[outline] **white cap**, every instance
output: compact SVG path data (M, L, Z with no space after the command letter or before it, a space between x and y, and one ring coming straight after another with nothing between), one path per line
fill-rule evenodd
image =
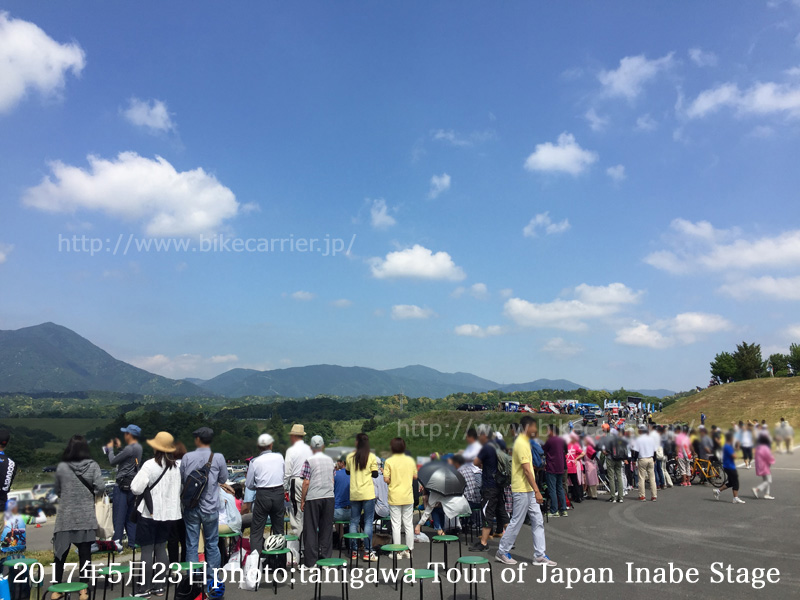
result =
M313 449L318 449L324 447L324 441L322 437L323 436L316 435L311 438L310 443L310 447Z
M494 438L496 439L503 440L504 438L502 434L503 433L497 432L494 433Z
M259 447L263 447L262 448L270 446L274 443L274 437L267 433L259 435L257 443Z

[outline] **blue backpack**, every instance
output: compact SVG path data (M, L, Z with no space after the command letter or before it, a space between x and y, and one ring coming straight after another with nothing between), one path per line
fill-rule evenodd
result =
M544 467L544 453L543 449L539 443L535 439L531 439L530 441L533 467L538 469Z

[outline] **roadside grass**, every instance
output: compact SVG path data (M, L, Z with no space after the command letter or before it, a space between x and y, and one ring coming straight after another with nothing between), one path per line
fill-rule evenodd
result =
M48 417L41 418L33 417L24 417L22 418L6 418L0 420L0 426L7 427L11 432L16 427L24 427L43 430L53 434L61 441L65 442L73 435L79 433L85 434L88 432L108 424L112 420L105 418L68 418L60 417L56 418ZM63 449L63 445L59 447Z

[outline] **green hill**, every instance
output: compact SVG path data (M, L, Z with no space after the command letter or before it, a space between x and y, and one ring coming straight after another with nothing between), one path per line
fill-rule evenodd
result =
M784 416L795 427L800 421L800 377L793 378L767 378L744 381L712 387L680 399L656 416L656 420L663 423L679 421L699 423L701 411L707 415L706 424L715 424L724 428L736 420L766 420L771 427Z

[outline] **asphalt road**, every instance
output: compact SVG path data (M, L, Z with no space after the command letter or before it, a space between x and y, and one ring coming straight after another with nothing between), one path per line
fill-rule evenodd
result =
M740 470L741 493L746 505L732 505L730 491L724 492L721 501L715 501L710 486L680 487L662 491L657 502L640 503L630 493L622 505L587 500L571 511L569 518L552 519L546 526L547 554L558 563L558 568L549 570L543 583L544 569L530 564L532 549L530 530L524 528L511 555L520 561L527 561L523 575L524 583L501 583L500 576L503 566L493 561L496 597L505 600L521 600L542 594L548 597L572 596L619 600L627 595L643 595L650 600L690 597L733 600L758 598L785 599L800 597L800 451L792 455L777 455L773 473L773 501L753 499L751 490L760 480L753 470ZM391 585L382 584L377 589L372 585L350 590L352 599L367 598L380 600L400 597ZM52 534L52 523L41 528L29 530L29 544L34 548L47 548ZM297 584L293 590L281 585L278 596L288 598L312 598L312 584ZM654 583L628 583L628 562L635 567L650 569ZM666 569L668 578L671 564L674 578L680 573L684 579L678 583L656 583L656 568ZM226 597L238 600L252 599L253 595L228 584ZM323 590L326 598L340 597L341 586L329 585ZM438 598L438 585L425 583L425 598ZM733 582L712 583L712 578L726 578L728 564L733 568ZM686 583L687 570L697 568L697 583ZM417 556L427 560L428 545L418 545ZM480 598L491 598L488 583L479 588ZM593 572L597 581L603 575L608 583L589 583L586 578ZM759 590L753 587L753 577L760 577L765 583ZM452 598L453 586L445 583L445 598ZM442 560L442 549L436 545L433 560ZM466 598L467 586L461 583L458 598ZM775 569L772 574L773 583L766 581L767 569ZM405 588L414 598L418 597L418 589ZM257 594L272 596L272 591L262 588ZM716 569L721 575L712 572L713 563L721 563ZM601 568L611 569L611 575L600 573ZM577 584L566 581L581 577ZM498 545L493 541L491 556Z

